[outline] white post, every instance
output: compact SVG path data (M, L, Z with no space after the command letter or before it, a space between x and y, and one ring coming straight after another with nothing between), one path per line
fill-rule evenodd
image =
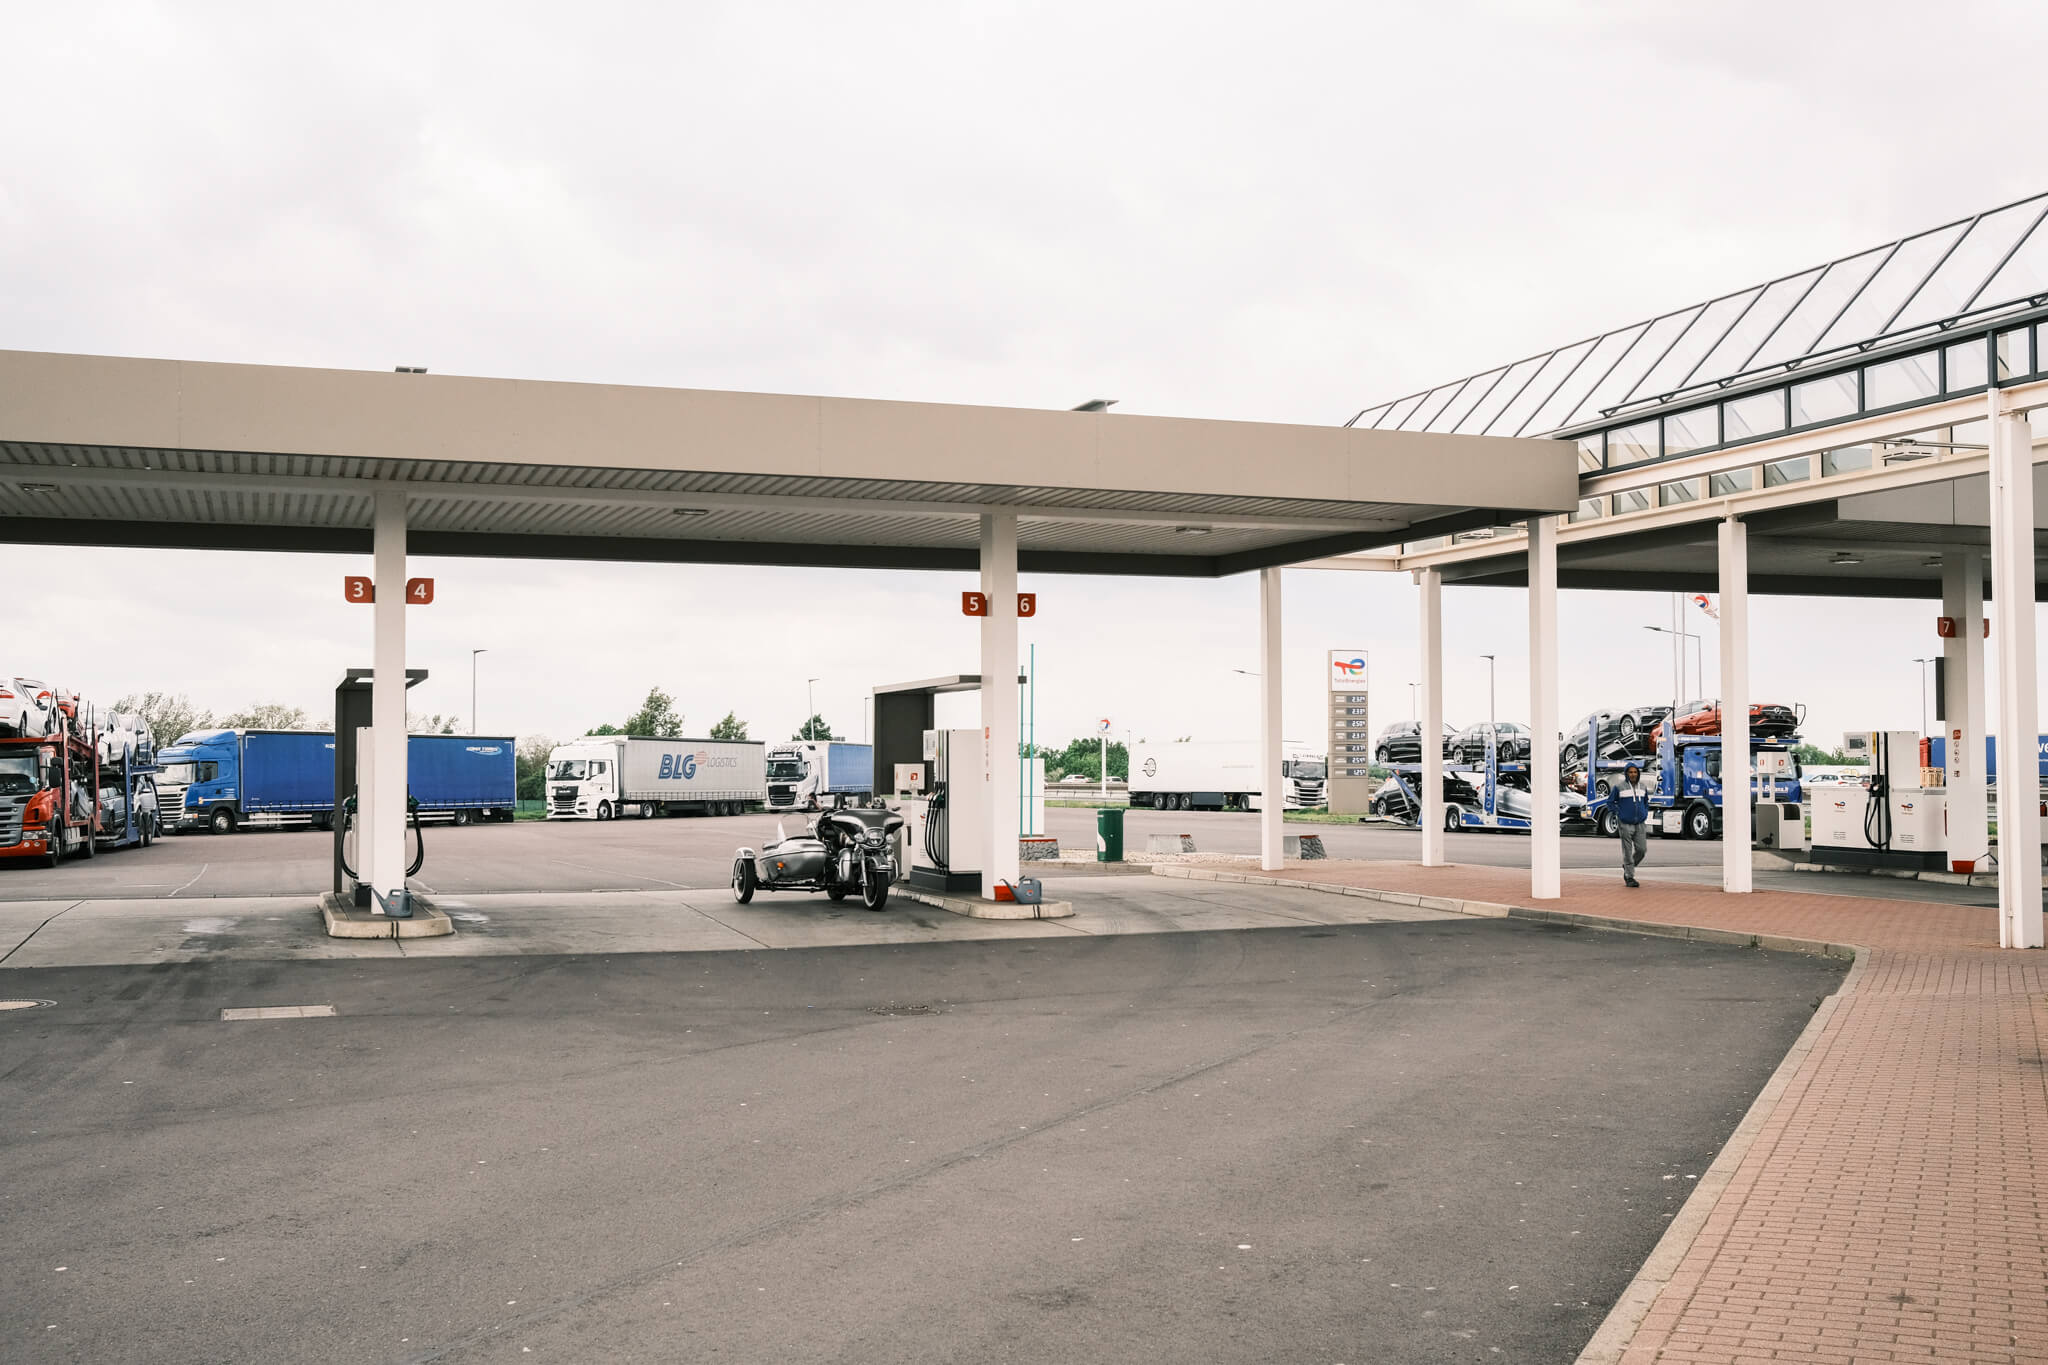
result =
M387 898L404 889L407 775L405 586L407 577L407 506L403 491L379 490L375 495L373 544L374 560L372 741L374 794L358 846L367 851L366 882Z
M1719 558L1721 687L1723 880L1726 893L1748 893L1753 889L1751 793L1750 690L1748 655L1748 565L1746 525L1731 515L1719 527Z
M995 513L980 517L981 590L989 603L981 628L981 704L985 735L984 779L986 783L989 844L982 875L982 897L993 900L997 882L1015 884L1019 876L1019 810L1006 794L1018 789L1019 713L1016 682L1019 663L1017 602L1018 520L1014 513Z
M1262 870L1280 870L1284 865L1283 823L1286 787L1283 780L1281 644L1282 634L1282 570L1275 566L1260 570L1260 789L1261 793L1260 852Z
M1415 574L1420 593L1420 632L1421 714L1418 738L1420 750L1420 821L1422 841L1422 865L1430 867L1446 866L1444 819L1442 734L1443 718L1443 679L1441 573L1435 569L1424 569Z
M1943 573L1943 614L1956 622L1956 635L1943 640L1943 715L1940 723L1945 737L1947 854L1952 870L1968 872L1988 855L1987 778L1985 767L1986 671L1984 661L1983 553L1975 548L1949 550L1945 555Z
M1998 734L2001 752L1998 785L1999 913L2001 947L2038 949L2044 946L2038 729L2032 438L2026 417L2009 413L2002 390L1990 391L1990 507L1993 532L1992 596L1993 634L1998 643L2000 696Z
M1539 900L1561 897L1561 825L1558 817L1560 794L1558 751L1558 635L1556 522L1548 516L1527 521L1530 692L1531 896Z

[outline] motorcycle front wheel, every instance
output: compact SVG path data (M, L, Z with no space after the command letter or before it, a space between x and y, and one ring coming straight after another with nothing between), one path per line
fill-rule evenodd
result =
M889 895L890 883L872 863L865 867L861 890L862 905L870 911L879 911L885 908Z

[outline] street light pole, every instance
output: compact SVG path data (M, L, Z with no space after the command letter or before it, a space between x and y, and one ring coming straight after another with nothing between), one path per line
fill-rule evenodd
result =
M1418 702L1419 683L1411 682L1409 686L1411 694L1411 721L1419 721Z
M1928 672L1925 666L1935 661L1931 656L1913 659L1916 664L1922 665L1920 672L1920 679L1922 695L1922 736L1930 734L1928 708L1928 691L1927 680Z
M1495 655L1490 653L1479 655L1489 662L1489 699L1488 730L1489 742L1494 739L1496 726L1495 703Z
M809 678L807 682L807 710L811 713L807 717L802 730L803 736L808 739L817 739L812 727L812 720L816 717L814 691L814 685L818 678Z
M477 656L484 652L489 652L487 648L472 649L472 692L471 733L474 737L478 732L477 715Z

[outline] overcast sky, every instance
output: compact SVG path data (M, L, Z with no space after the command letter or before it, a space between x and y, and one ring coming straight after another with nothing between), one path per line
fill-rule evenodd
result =
M10 8L0 169L0 347L272 363L1056 407L1108 396L1132 412L1338 424L1364 406L2044 189L2037 159L2022 154L2041 112L2023 57L2044 50L2048 9L2033 3L1325 5L211 5L187 2ZM477 649L483 729L566 736L624 715L655 682L679 696L694 734L732 708L765 737L795 729L813 676L820 711L856 738L868 686L978 667L959 576L435 560L437 604L409 614L414 662L433 670L415 705L469 716L470 650ZM218 710L277 699L326 715L340 668L369 661L369 613L341 602L338 581L365 560L319 556L0 549L14 599L1 669L53 677L102 699L145 687L181 691ZM1253 734L1256 584L1038 578L1039 737L1063 741L1105 715L1139 738ZM1918 655L1935 652L1930 604L1773 600L1754 610L1754 687L1812 708L1811 734L1919 723ZM1288 733L1317 736L1324 649L1370 649L1378 720L1409 714L1416 598L1405 577L1288 573ZM1565 717L1671 692L1665 595L1566 592ZM1526 719L1526 607L1519 591L1447 589L1451 720L1485 718L1487 649L1500 654L1500 716Z

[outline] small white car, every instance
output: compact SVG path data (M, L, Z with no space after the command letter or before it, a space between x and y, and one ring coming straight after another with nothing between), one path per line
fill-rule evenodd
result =
M36 680L0 676L0 734L12 737L39 737L51 734L55 728L54 718L57 714L57 690Z
M147 761L153 756L154 748L153 738L146 719L136 713L110 712L102 714L97 741L100 761L103 765L118 766L128 759Z

